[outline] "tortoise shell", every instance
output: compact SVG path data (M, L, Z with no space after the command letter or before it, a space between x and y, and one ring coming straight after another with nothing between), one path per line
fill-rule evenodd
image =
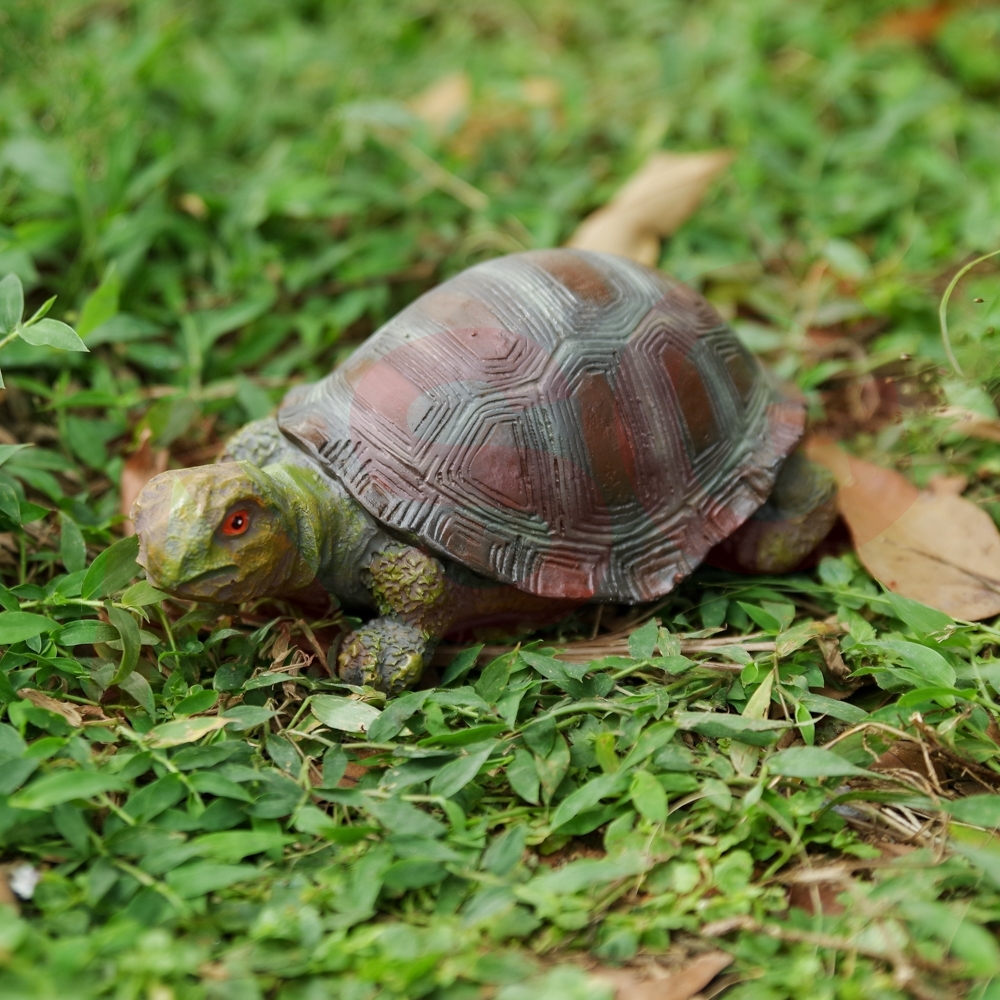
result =
M316 457L379 522L484 575L544 597L631 602L650 601L667 592L764 502L779 468L803 432L804 406L782 397L724 321L700 295L667 276L621 257L560 248L514 254L473 266L423 295L378 330L324 381L290 392L277 415L281 429Z

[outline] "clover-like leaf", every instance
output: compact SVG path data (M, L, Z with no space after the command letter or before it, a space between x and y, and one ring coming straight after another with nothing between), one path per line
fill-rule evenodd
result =
M88 348L74 330L66 324L46 317L31 325L23 327L19 331L22 339L33 346L49 346L61 350L77 352L90 352Z
M23 288L19 277L14 273L6 275L0 283L0 334L7 334L13 331L20 322L23 311Z

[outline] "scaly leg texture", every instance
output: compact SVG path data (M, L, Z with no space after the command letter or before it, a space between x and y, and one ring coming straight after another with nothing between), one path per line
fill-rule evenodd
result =
M369 565L371 592L381 615L346 637L338 657L338 672L347 683L372 686L392 694L417 683L438 641L456 625L488 623L492 621L516 622L519 617L538 620L539 616L558 617L572 609L573 603L541 598L464 573L463 581L451 578L442 562L416 547L395 543L376 552Z

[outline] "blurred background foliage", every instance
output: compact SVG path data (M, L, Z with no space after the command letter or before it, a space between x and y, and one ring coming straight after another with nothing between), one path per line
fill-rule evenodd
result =
M0 271L16 271L31 291L29 306L59 294L54 316L75 322L93 351L66 376L65 357L16 342L0 358L15 387L58 413L69 456L114 478L141 418L162 446L181 438L189 451L210 439L217 420L224 429L267 411L290 378L316 378L356 342L423 289L487 254L558 244L655 149L733 148L738 158L708 203L665 249L662 266L703 285L727 315L743 318L752 347L773 349L788 332L876 315L893 336L886 349L942 357L934 339L935 280L949 265L1000 240L1000 112L997 8L963 5L932 33L926 12L898 2L797 3L792 0L570 3L298 2L6 2L0 15ZM467 105L435 129L415 115L407 102L448 72L466 72L473 88ZM5 425L21 429L31 409L7 395ZM829 375L830 362L801 381L809 389ZM819 287L801 291L821 264Z

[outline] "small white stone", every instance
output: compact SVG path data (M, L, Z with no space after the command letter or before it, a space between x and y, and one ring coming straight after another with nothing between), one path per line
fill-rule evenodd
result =
M20 898L26 900L30 900L41 877L41 873L33 866L26 863L14 868L9 875L9 885L12 892Z

